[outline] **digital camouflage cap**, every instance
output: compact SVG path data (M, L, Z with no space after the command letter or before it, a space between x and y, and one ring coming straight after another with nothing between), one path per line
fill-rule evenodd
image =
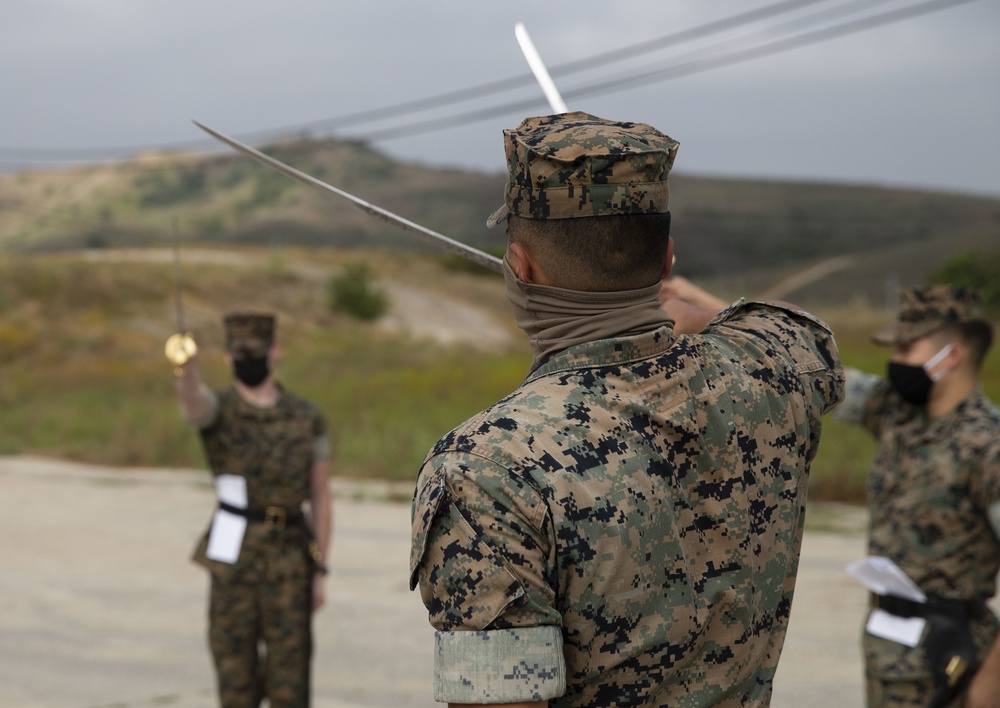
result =
M897 321L876 332L871 338L874 343L889 346L911 342L928 335L948 325L979 320L984 317L978 292L973 289L962 286L945 285L900 289L900 306Z
M274 342L276 319L274 315L263 313L229 313L224 319L226 346L228 351L245 350L260 351L268 349Z
M510 214L529 219L557 219L624 214L650 214L667 212L669 201L668 174L673 164L679 143L651 126L643 123L609 121L581 111L526 119L515 129L504 131L508 175L503 206L488 218L487 224L491 228L503 222Z

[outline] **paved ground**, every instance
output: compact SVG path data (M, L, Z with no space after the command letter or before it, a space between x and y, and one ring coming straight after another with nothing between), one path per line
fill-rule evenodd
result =
M205 708L214 705L214 683L204 636L207 576L187 560L195 539L207 523L214 500L204 472L176 470L110 470L36 458L0 458L0 706L7 708L137 708L170 706ZM429 698L432 633L417 595L406 590L409 528L407 504L364 500L369 489L335 483L335 530L327 604L315 620L314 703L318 708L436 706ZM790 630L776 681L774 707L848 708L862 705L858 632L864 611L865 594L842 572L845 564L863 554L863 517L857 510L822 510L824 524L841 530L807 532Z

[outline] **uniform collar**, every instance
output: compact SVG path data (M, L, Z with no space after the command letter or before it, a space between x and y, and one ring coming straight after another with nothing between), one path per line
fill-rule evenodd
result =
M544 361L527 376L525 384L542 377L563 372L591 368L629 364L664 352L677 340L671 325L665 325L656 329L640 334L593 341L575 345L554 354Z
M274 384L278 392L278 397L273 406L258 406L244 399L239 393L233 385L231 389L236 402L236 410L241 416L258 419L268 419L275 418L283 414L288 397L283 387L279 382L275 381Z

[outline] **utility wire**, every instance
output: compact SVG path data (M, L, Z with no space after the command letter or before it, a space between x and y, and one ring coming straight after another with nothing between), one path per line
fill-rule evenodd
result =
M495 94L533 84L535 79L530 72L516 76L488 82L475 86L382 107L355 112L336 117L277 127L240 134L241 139L250 141L280 134L284 135L305 130L344 128L363 123L377 122ZM748 25L772 17L796 11L828 0L784 0L773 4L632 45L550 67L552 76L566 76L596 67L605 67L613 63ZM0 164L21 164L25 162L49 162L65 164L67 158L82 158L134 152L153 149L195 149L212 144L202 139L154 145L129 145L95 148L24 148L0 146ZM536 104L523 101L508 105L519 108Z
M563 91L563 95L570 99L607 94L695 74L815 44L971 2L977 0L928 0L922 3L750 47L696 58L650 69L640 73L631 72L598 82ZM377 142L433 132L534 108L541 102L538 96L451 115L418 121L374 131L352 138L369 142ZM695 33L702 36L751 22L748 12L653 40L553 68L553 72L569 73L654 50L670 43L689 41ZM775 29L808 26L838 15L853 14L891 0L855 0L778 26L756 31L758 35L773 34ZM51 149L24 149L0 147L0 153L27 154L91 154L112 148L62 151ZM825 0L789 0L756 10L772 14L788 11L792 5L797 9ZM442 95L456 96L464 91L478 91L521 78L517 77ZM135 172L185 169L180 166L135 168ZM33 160L22 158L16 160L0 158L0 164L22 164ZM698 53L715 50L750 38L744 36L741 40L729 41ZM380 112L374 109L331 120L353 119L364 114ZM128 164L128 160L111 160L98 163L104 166ZM323 123L314 122L280 129L289 131ZM114 149L119 150L152 148L148 146ZM254 134L273 134L276 128ZM203 141L184 143L201 146Z
M646 85L683 77L815 44L846 35L855 33L978 0L930 0L911 6L782 39L753 47L711 57L705 57L648 71L641 74L628 74L594 84L562 91L563 96L568 100L617 92L639 85ZM370 132L356 138L362 140L376 142L423 134L489 119L515 112L522 112L545 102L539 96L528 99L507 103Z
M594 67L606 65L749 24L772 16L794 11L803 7L830 0L785 0L774 4L625 47L578 60L555 65L548 69L552 76L571 75ZM279 131L291 132L306 129L336 129L373 121L381 121L416 112L437 108L534 84L536 79L531 72L503 79L495 80L479 85L373 109L267 130L272 133Z

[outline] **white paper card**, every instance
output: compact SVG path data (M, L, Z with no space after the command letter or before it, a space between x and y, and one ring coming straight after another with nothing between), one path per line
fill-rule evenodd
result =
M232 506L245 509L247 506L247 493L246 478L238 475L220 475L215 478L215 484L219 501L223 502Z
M926 602L926 596L912 580L889 558L878 556L871 556L848 564L846 568L847 573L858 580L871 592L881 595L891 595L916 602Z
M215 512L210 530L206 554L209 559L227 563L235 563L238 558L247 526L247 518L219 509ZM237 475L219 475L215 480L217 495L220 501L235 507L247 508L247 491L245 478Z
M866 626L867 633L911 647L917 647L927 621L919 617L903 618L892 614L881 609L877 608L871 611Z
M240 551L247 524L247 518L220 509L215 512L209 538L206 554L209 559L227 563L235 563L239 556Z

